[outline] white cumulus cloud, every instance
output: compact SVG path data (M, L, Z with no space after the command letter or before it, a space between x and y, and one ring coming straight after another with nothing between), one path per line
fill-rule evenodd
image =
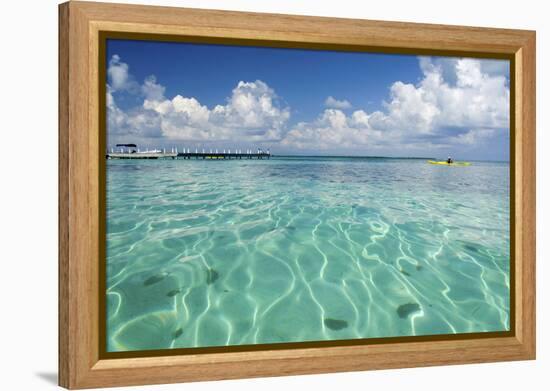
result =
M325 101L325 107L334 109L338 109L343 110L352 108L352 104L347 100L340 100L336 99L332 96L328 96Z
M287 134L282 143L287 146L303 149L316 148L348 148L375 147L391 143L395 146L401 145L408 148L415 145L425 147L428 139L434 147L458 144L472 144L490 138L499 130L509 129L509 91L504 67L501 63L492 61L489 67L483 66L484 62L476 59L446 59L442 61L422 56L418 61L424 76L416 85L397 81L391 85L389 100L383 103L383 109L369 113L359 109L348 116L342 110L328 109L315 121L298 123Z
M337 109L325 109L323 113L313 122L300 122L292 129L287 133L281 144L285 146L310 150L318 149L325 150L337 148L354 148L358 145L365 145L371 143L375 143L380 140L382 136L382 132L371 128L369 124L369 116L362 110L356 111L350 116Z
M165 87L157 83L156 78L153 74L145 79L143 84L141 87L141 91L147 100L153 101L162 100L164 96L165 91Z
M212 109L201 103L194 97L187 97L179 94L171 98L165 97L165 87L158 83L154 75L145 79L139 90L144 99L142 106L128 111L121 110L116 104L113 94L119 91L128 90L127 85L131 79L128 66L116 54L109 62L109 78L107 102L108 108L108 128L110 134L119 135L125 134L139 136L151 135L171 140L212 141L227 140L240 141L275 141L282 137L290 116L290 109L282 105L274 90L261 80L251 81L239 81L227 99L226 104L216 105Z
M112 92L119 91L128 90L126 91L134 92L139 86L133 79L129 73L129 67L126 63L122 62L119 56L115 54L112 57L109 62L107 70L107 74L109 82L109 86Z

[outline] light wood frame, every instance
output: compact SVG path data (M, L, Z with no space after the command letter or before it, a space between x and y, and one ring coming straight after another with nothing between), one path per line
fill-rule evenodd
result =
M81 2L71 2L59 5L59 384L68 388L83 388L315 373L531 359L535 358L535 33L530 31L266 14ZM418 339L396 342L340 346L192 354L172 356L105 359L100 357L99 309L101 237L101 172L104 156L100 148L100 89L98 80L99 36L103 31L195 37L213 40L222 39L266 43L276 46L333 48L419 54L465 53L471 56L509 58L514 65L511 69L511 184L512 256L514 260L511 275L512 330L506 336L469 339L435 340Z

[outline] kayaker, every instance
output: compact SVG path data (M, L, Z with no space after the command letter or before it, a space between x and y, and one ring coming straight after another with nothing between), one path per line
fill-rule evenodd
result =
M452 156L448 156L447 163L449 164L453 163L453 159L450 157Z

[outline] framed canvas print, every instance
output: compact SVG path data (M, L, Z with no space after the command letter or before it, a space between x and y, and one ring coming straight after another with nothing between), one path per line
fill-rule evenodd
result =
M60 185L60 354L60 385L69 388L83 388L528 359L535 358L535 32L526 31L78 2L60 4Z

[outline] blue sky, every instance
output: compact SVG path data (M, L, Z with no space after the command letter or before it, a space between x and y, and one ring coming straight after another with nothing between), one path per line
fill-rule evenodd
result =
M508 120L509 90L509 67L506 61L426 57L380 54L155 42L149 41L107 40L108 143L135 142L145 147L232 148L270 148L273 153L296 154L415 156L444 157L450 154L459 159L508 160L509 138Z

